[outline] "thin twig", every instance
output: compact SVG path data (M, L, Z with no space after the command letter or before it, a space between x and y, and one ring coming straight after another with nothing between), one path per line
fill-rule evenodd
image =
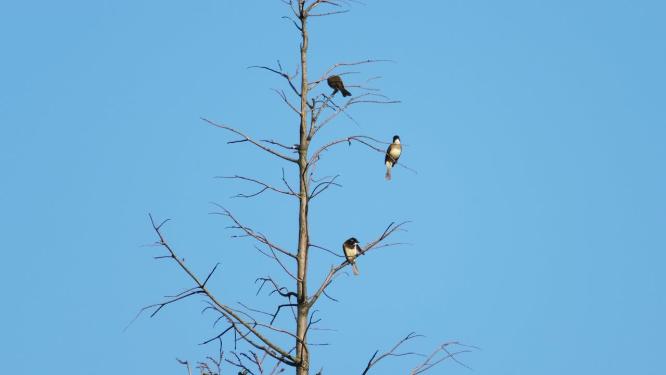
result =
M240 223L240 221L228 210L222 206L216 203L212 203L223 211L221 212L212 212L215 214L226 216L230 218L234 222L235 226L229 227L233 229L238 229L245 233L248 236L253 238L259 242L268 246L272 249L276 250L281 253L294 259L296 259L296 255L286 250L272 242L264 235L262 233L256 232L252 229Z
M458 364L466 368L471 370L471 368L457 359L457 355L464 353L471 352L471 349L466 349L455 351L451 351L447 348L450 346L461 346L469 348L475 348L475 347L460 344L456 341L444 343L437 347L425 360L410 371L410 375L415 375L420 374L432 368L447 359L451 359ZM434 358L440 353L444 353L445 355L437 359Z
M180 363L182 365L186 366L188 375L191 375L191 371L190 367L189 362L185 360L181 360L177 358L176 357L176 361Z
M214 178L225 179L237 179L252 182L259 185L263 187L262 189L255 193L251 194L237 194L232 197L249 198L257 196L264 192L264 191L269 190L286 195L292 196L296 196L298 195L291 191L286 191L275 187L259 180L252 178L236 175L232 176L217 176Z
M375 351L375 352L370 359L367 364L361 375L366 375L370 369L376 365L380 361L388 357L396 357L410 355L421 355L413 352L400 353L396 353L396 350L404 343L408 341L418 337L423 337L420 335L418 335L414 332L412 332L400 340L388 351L378 356L379 350Z
M297 163L298 160L285 155L261 144L251 138L243 133L235 129L225 125L221 125L214 122L205 118L200 118L204 121L216 127L227 130L238 135L242 137L243 139L239 141L232 141L228 143L249 142L263 150L290 162Z
M402 230L402 227L409 222L405 221L396 225L393 221L378 238L364 246L357 256L361 256L366 254L374 248L379 248L378 245L387 238L397 231ZM311 297L308 302L309 306L313 306L324 291L331 283L337 273L345 267L350 264L348 260L346 260L336 266L332 266L328 274L319 288Z
M294 77L291 76L283 71L282 70L280 64L278 60L278 65L280 68L280 70L276 70L276 69L265 66L252 66L248 67L248 69L253 68L263 69L274 73L286 79L291 88L297 96L301 95L299 91L296 87L292 81Z

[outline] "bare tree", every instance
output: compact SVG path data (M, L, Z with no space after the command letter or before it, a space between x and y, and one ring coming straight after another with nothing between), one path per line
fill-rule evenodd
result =
M269 191L298 200L298 240L295 248L278 244L266 235L241 222L232 212L219 205L216 212L229 220L231 229L237 232L234 236L252 238L258 251L275 262L284 276L295 284L295 289L281 284L279 279L269 276L258 278L259 292L265 288L282 299L272 311L263 311L240 303L232 305L213 294L207 284L217 269L217 265L204 277L197 276L185 263L166 239L163 229L166 222L157 222L150 217L152 227L157 237L156 245L164 249L165 253L155 258L172 260L191 281L193 286L156 304L145 307L142 311L150 311L152 317L166 306L193 296L205 296L205 311L213 311L217 316L215 323L223 323L224 327L218 334L203 343L220 342L217 357L210 357L196 366L202 374L220 374L223 362L235 366L241 374L277 374L292 366L297 375L308 375L311 369L310 348L315 344L308 341L308 334L320 321L315 315L314 307L322 296L334 299L326 292L337 276L350 263L346 258L333 265L320 283L312 288L309 284L308 260L310 248L333 251L310 242L308 216L310 201L333 186L339 186L335 176L316 178L315 169L323 154L338 145L356 143L366 146L369 151L384 153L388 143L366 135L353 135L324 142L318 149L310 150L311 142L325 126L341 115L353 119L348 111L358 104L390 104L398 102L381 94L377 89L368 86L372 80L349 86L357 94L338 102L333 94L310 95L312 91L332 76L344 77L348 73L345 69L384 61L377 59L334 63L311 81L308 74L309 22L312 18L334 15L347 12L353 0L281 0L288 8L289 15L285 16L297 30L300 38L300 62L294 73L287 72L279 62L274 66L257 66L253 67L278 75L284 82L286 88L274 90L298 120L299 143L292 146L276 140L257 138L233 127L207 119L201 119L235 137L227 143L250 145L298 170L298 187L291 186L283 171L279 187L252 177L237 175L220 177L257 185L257 192L236 195L241 198L251 198ZM387 241L396 233L403 230L406 222L391 222L374 240L362 246L359 256L369 255L370 251L400 244ZM457 342L444 343L410 373L420 374L446 359L468 350L449 351ZM407 342L419 336L412 333L401 340L390 350L380 355L376 351L361 373L366 374L380 361L389 357L420 354L413 352L396 352ZM278 324L278 316L288 311L293 315L293 325L285 328ZM234 349L227 352L222 349L222 339L231 338ZM193 370L188 361L178 361L187 368L188 374Z

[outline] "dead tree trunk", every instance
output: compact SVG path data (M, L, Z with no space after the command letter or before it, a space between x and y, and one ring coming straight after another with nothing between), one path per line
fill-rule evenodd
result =
M297 262L297 306L296 339L297 375L307 375L309 371L309 354L306 344L306 333L309 314L309 307L307 289L307 273L309 242L308 207L309 203L308 168L309 170L308 159L309 142L308 135L308 99L307 52L308 48L307 11L304 7L306 1L302 0L299 5L300 15L301 40L300 53L301 86L300 95L300 111L299 144L298 148L299 156L298 162L299 172L299 228Z

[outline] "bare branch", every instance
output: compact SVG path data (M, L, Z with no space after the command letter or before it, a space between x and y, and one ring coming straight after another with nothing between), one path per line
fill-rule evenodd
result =
M329 187L334 186L340 187L342 186L334 181L340 176L336 175L328 180L322 182L318 184L313 188L311 193L310 196L310 200L314 199L315 197L329 188Z
M310 107L312 110L312 120L310 126L310 133L312 128L318 120L322 112L327 108L331 108L331 104L334 109L340 109L340 106L334 103L332 97L325 94L322 94L325 100L321 100L317 98L312 98L312 103ZM370 91L376 93L378 93L380 90L376 88L367 87L363 85L357 84L349 84L349 83L345 86L352 88L357 88L363 90ZM344 72L337 74L340 76L357 73L359 72ZM381 78L377 76L366 79L366 83L370 82L379 78ZM355 122L353 118L346 113L345 113L351 120ZM384 96L379 96L385 99L389 99ZM318 103L322 103L318 106L317 105Z
M392 234L397 231L405 231L402 227L411 221L405 221L398 224L397 225L393 222L389 224L380 237L364 246L358 256L366 255L365 254L374 248L375 249L383 247L387 247L387 245L382 245L378 246L383 240L387 238Z
M390 350L378 356L379 351L377 350L370 359L361 375L365 375L380 361L388 357L397 357L411 355L425 357L424 361L411 370L409 374L414 375L420 374L432 368L447 359L451 359L462 366L468 368L468 366L461 362L455 357L459 354L469 352L473 349L478 349L478 348L461 344L456 341L449 342L442 344L428 356L414 352L402 352L398 353L397 350L406 342L415 338L424 337L413 332L397 342ZM458 351L450 351L449 346L460 346L466 348ZM442 356L437 356L441 353L445 354Z
M319 159L321 154L333 146L343 143L347 143L351 146L352 141L360 143L380 153L384 153L386 151L371 143L386 145L391 143L381 141L371 137L362 135L354 135L334 140L322 146L314 152L308 162L310 165L314 165Z
M263 150L290 162L297 163L297 159L292 158L274 150L259 143L254 140L243 133L235 129L225 125L221 125L214 122L205 118L200 118L204 121L216 127L227 130L238 135L242 137L243 139L239 141L232 141L228 143L249 142Z
M298 8L295 8L293 0L280 0L281 2L290 7L290 9L295 17L299 17L299 15L297 9Z
M180 363L182 365L186 366L188 375L191 375L191 371L190 367L189 362L185 360L186 361L181 360L177 358L176 357L176 361Z
M283 90L272 89L283 101L289 108L297 114L301 114L300 113L296 107L292 105Z
M337 273L350 263L346 260L336 266L332 266L328 274L319 288L308 301L309 306L313 306L324 291L330 285ZM395 232L399 230L403 230L402 227L409 222L403 222L399 224L391 223L378 238L365 246L358 256L364 255L374 248L378 248L382 241L383 241Z
M212 203L224 212L217 212L213 213L229 217L233 221L235 225L230 228L241 230L248 236L253 238L259 242L266 245L270 248L275 250L296 260L296 255L280 247L268 240L268 238L264 235L262 233L256 232L250 228L241 224L231 212L222 206L216 203Z
M384 142L371 137L360 135L354 135L334 140L322 146L312 154L308 162L309 165L315 165L321 158L321 154L329 149L333 146L344 143L352 144L352 142L358 142L379 153L384 154L386 151L376 145L389 145L391 142ZM400 167L406 169L415 174L419 173L418 172L403 162L395 164ZM407 145L403 144L403 148Z
M273 290L268 294L278 293L279 295L288 299L289 303L279 305L274 313L270 313L262 312L266 315L271 316L270 324L273 324L282 308L286 307L290 307L295 318L295 312L293 311L293 307L297 307L299 305L296 303L291 303L291 298L297 299L297 293L290 291L285 287L281 287L270 277L263 278L259 278L254 282L261 281L261 284L257 292L257 296L261 290L266 283L272 284Z
M270 375L274 375L280 373L284 371L284 368L281 368L280 365L281 363L278 361L277 360L275 365L269 374Z
M393 104L400 103L400 101L394 100L389 100L386 96L374 93L365 93L351 98L341 106L335 105L336 110L318 125L316 123L312 123L310 127L309 138L313 138L315 134L319 131L326 125L343 113L353 120L347 113L346 110L353 105L362 103L383 104ZM366 98L376 97L380 99L366 99ZM336 104L331 101L331 103Z
M247 313L242 311L238 310L237 311L247 316L252 321L252 325L269 329L276 332L285 334L294 338L298 339L296 335L286 330L272 325L276 319L281 309L285 307L294 307L298 306L296 303L284 304L278 306L276 312L272 314L258 309L252 308L240 302L238 302L239 305L249 311L255 313L263 314L272 318L269 324L262 323L257 320Z
M410 375L415 375L420 374L432 368L447 359L450 359L462 366L471 370L471 368L457 359L456 356L463 353L471 352L471 349L466 349L455 351L451 351L447 348L450 346L461 346L469 348L476 348L475 347L464 345L454 341L442 344L434 351L420 364L410 371ZM439 353L444 353L444 357L436 358Z
M291 277L292 279L297 280L296 276L294 276L292 272L289 271L282 261L271 247L268 247L271 252L271 254L269 254L260 249L259 247L255 245L254 248L258 251L263 255L275 261L287 275Z
M324 290L323 293L324 296L331 300L335 302L339 302L340 301L332 297Z
M346 10L334 11L327 12L315 14L309 14L309 16L314 17L328 16L332 15L341 14L349 12L349 11L347 8Z
M209 343L213 341L221 339L223 336L233 328L233 326L230 326L221 333L214 337L199 344L200 345L204 345Z
M261 291L264 285L267 283L271 283L274 289L269 294L277 293L281 296L286 298L290 298L292 297L297 298L297 293L290 291L285 287L281 287L270 277L264 277L266 278L261 277L256 279L255 282L261 281L261 284L256 293L258 295Z
M236 358L236 362L233 361L233 359L225 359L226 362L244 370L243 373L246 374L255 375L255 373L245 365L244 365L242 360L240 356L235 352L231 352L232 355Z
M310 12L318 6L321 5L328 5L337 7L341 7L341 6L337 1L327 0L315 0L305 9L306 15L311 16Z
M226 317L229 322L233 325L235 330L242 334L241 328L237 326L240 325L255 337L262 342L258 343L246 336L244 340L251 345L261 350L275 358L283 362L292 366L296 365L298 361L290 354L272 342L254 327L239 317L233 309L222 303L211 293L203 282L185 265L183 260L177 256L175 252L165 239L160 229L162 224L156 225L151 215L149 215L152 226L158 238L158 244L168 251L171 257L196 285L198 290L183 295L177 298L177 300L196 294L205 294L209 301L215 306L216 310ZM162 304L152 315L156 314L166 304Z
M309 246L312 247L322 250L323 250L335 256L340 258L344 258L345 256L334 252L331 250L321 246L310 243Z
M251 66L247 68L254 68L263 69L274 73L284 78L288 83L293 91L297 96L301 96L300 92L299 91L296 87L293 82L293 78L298 74L298 70L293 76L291 76L283 71L280 62L278 61L279 70L265 66Z
M216 264L212 270L211 271L206 278L203 283L203 285L206 285L210 278L213 274L219 265L221 263L216 263Z
M282 168L282 180L284 184L290 192L291 193L295 195L298 195L293 189L287 181L285 175L284 168Z
M275 313L274 313L270 323L272 324L274 322L282 308L287 307L296 307L299 305L297 304L291 303L293 304L282 304L277 307ZM293 310L292 311L293 313Z
M263 187L262 189L255 193L247 195L248 194L237 194L232 197L248 198L257 196L264 192L264 191L269 190L279 193L291 196L296 196L298 195L291 191L287 191L280 189L256 179L237 175L232 176L216 176L216 178L223 179L238 179L255 183Z
M297 144L290 146L285 145L274 140L270 140L262 139L261 142L265 142L271 144L276 145L285 149L290 150L294 152L298 152L298 144Z
M222 344L222 340L218 338L219 346L217 359L210 356L206 356L206 361L198 362L197 368L200 370L200 375L221 375L221 366L224 361L224 354ZM215 371L211 366L208 362L215 366Z
M388 59L368 59L364 60L351 62L344 62L336 63L327 69L318 80L313 81L309 82L310 87L314 88L322 82L326 80L326 79L333 71L339 67L348 66L352 66L385 62L396 62Z
M420 355L417 353L412 352L400 353L396 353L396 350L404 343L410 340L419 337L423 337L420 335L418 335L412 332L405 337L399 341L388 351L382 354L377 357L379 350L375 351L375 352L368 362L364 370L360 375L366 375L370 369L383 359L389 357L396 357L410 355Z
M204 293L197 288L192 288L193 291L184 294L180 294L173 298L171 298L164 302L149 305L141 309L135 318L145 311L149 310L154 308L154 311L149 315L152 319L160 310L167 306L171 304L187 298L188 297ZM193 290L193 289L197 289L198 290Z
M296 28L299 32L303 30L302 29L294 19L288 16L283 16L282 19L286 19L292 22L292 23Z

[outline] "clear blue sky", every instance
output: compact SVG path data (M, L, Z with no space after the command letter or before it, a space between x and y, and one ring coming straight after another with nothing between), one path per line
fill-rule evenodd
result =
M386 57L397 62L362 68L350 81L381 75L377 85L402 105L357 107L352 113L360 125L343 118L321 133L320 141L344 134L362 133L385 139L399 133L406 146L402 160L419 174L398 168L391 183L384 182L382 156L355 145L327 154L320 167L323 174L341 174L342 189L332 189L311 207L313 240L335 249L350 235L367 242L393 220L412 220L408 231L395 238L413 245L380 251L360 260L361 277L340 277L330 292L342 302L322 301L320 315L331 332L321 332L314 338L333 345L315 350L313 367L327 374L357 374L374 350L386 347L412 330L428 335L410 348L428 352L439 342L456 339L483 349L463 358L475 372L448 363L435 374L663 374L666 327L665 267L666 57L666 5L660 1L367 1L348 14L313 22L310 71L317 76L332 62ZM174 357L195 361L216 348L196 345L215 333L212 315L200 315L200 299L166 309L154 319L143 317L122 332L139 308L190 285L171 263L153 261L159 250L141 246L154 240L146 213L173 220L165 231L175 247L201 275L219 260L223 269L210 284L225 301L262 305L268 299L254 296L254 277L279 272L245 240L231 240L225 219L209 214L215 201L233 210L240 218L289 247L295 244L296 207L284 197L267 195L254 200L229 199L235 193L253 191L251 186L214 179L214 175L243 174L279 183L281 163L243 145L228 145L229 135L198 120L201 116L242 128L252 135L296 142L296 121L269 89L283 84L277 77L245 67L280 60L292 70L295 66L298 42L280 1L28 1L0 3L0 246L2 250L0 340L3 374L184 374ZM402 374L416 359L389 362L375 373ZM314 272L321 276L334 260L319 253L312 258Z

